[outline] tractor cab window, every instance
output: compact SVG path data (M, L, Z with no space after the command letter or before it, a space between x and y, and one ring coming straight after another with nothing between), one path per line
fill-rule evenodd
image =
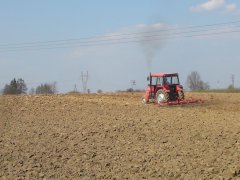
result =
M178 76L172 76L172 80L171 84L179 84L179 80Z
M163 84L163 77L157 77L157 84L155 85L162 86Z
M164 78L163 76L163 84L171 84L171 77L169 76L170 77L165 76Z
M167 76L163 77L163 83L166 84L170 84L168 85L175 84L179 84L179 81L178 76Z
M152 77L152 85L154 85L154 87L157 83L157 77Z

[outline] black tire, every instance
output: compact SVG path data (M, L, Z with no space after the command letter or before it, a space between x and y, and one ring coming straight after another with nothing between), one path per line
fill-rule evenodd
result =
M182 91L178 91L178 97L180 100L184 100L185 96L184 97L184 92Z
M157 103L168 102L170 100L169 93L166 92L161 89L157 91L156 96L156 101Z

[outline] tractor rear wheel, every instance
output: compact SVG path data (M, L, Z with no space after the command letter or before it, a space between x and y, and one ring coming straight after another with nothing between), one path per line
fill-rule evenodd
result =
M180 100L184 100L184 92L182 91L178 91L178 97Z
M169 94L161 89L157 91L156 96L156 101L157 103L168 102L170 99Z

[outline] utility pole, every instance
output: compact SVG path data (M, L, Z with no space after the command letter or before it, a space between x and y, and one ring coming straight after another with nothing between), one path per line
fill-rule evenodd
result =
M136 81L135 80L131 80L131 84L133 91L134 89L134 85L136 88Z
M82 83L83 93L87 93L87 87L88 79L89 75L88 77L88 70L85 75L84 72L81 72L81 77Z
M231 76L232 86L233 89L235 85L235 75L233 73Z
M77 92L77 86L78 85L74 84L74 90L72 91Z
M218 79L217 84L217 89L220 89L220 81Z

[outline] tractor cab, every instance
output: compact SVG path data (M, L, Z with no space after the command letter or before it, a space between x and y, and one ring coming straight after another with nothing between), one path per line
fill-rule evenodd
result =
M174 101L178 99L182 100L183 99L184 99L183 87L180 85L179 78L177 73L167 73L151 74L150 72L150 76L147 79L149 82L148 86L147 86L145 95L143 99L143 101L144 103L149 102L157 102L157 103L161 102L165 102Z
M177 72L176 74L150 74L149 78L148 76L148 81L150 81L149 85L156 86L172 85L179 85L179 80Z

